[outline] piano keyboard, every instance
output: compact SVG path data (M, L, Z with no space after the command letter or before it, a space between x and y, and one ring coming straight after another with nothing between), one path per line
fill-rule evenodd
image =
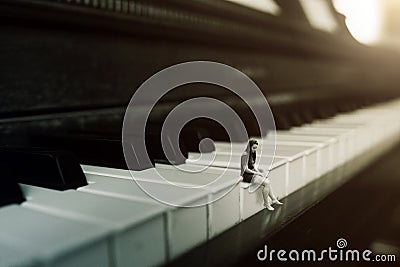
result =
M159 191L174 192L174 184L193 187L185 194L170 194L170 200L188 208L174 207L155 200L148 195L134 182L128 170L81 165L88 185L78 183L76 187L63 191L35 185L20 184L22 192L3 180L1 184L12 188L13 195L2 195L0 213L0 227L5 230L0 232L0 266L156 266L164 264L236 225L264 209L261 195L259 190L252 194L248 192L246 183L240 182L240 156L246 144L241 143L233 144L216 142L216 152L201 154L191 153L183 167L187 170L197 170L213 161L205 171L190 174L177 170L175 166L156 164L155 169L134 172L135 178ZM272 187L285 204L285 197L353 159L361 155L368 156L364 166L387 150L400 140L400 123L398 116L400 100L396 100L330 118L276 133L276 151L273 163L268 169ZM258 158L262 169L264 160L268 163L273 155L264 155ZM167 183L155 181L154 177L160 174L169 178ZM271 140L269 136L259 139L262 144L268 146ZM223 173L222 179L210 184L218 176ZM209 204L196 206L206 200ZM221 196L226 189L230 190L228 194Z

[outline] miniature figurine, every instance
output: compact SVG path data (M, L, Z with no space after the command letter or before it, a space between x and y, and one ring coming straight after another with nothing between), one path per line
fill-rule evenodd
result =
M275 210L268 201L268 195L272 200L272 204L282 205L283 203L279 201L273 192L270 184L270 180L267 176L266 178L263 169L259 169L255 166L256 158L256 151L258 147L258 141L254 139L250 139L244 152L241 157L241 171L244 182L249 183L253 186L260 185L260 191L261 189L264 201L264 205L269 211Z

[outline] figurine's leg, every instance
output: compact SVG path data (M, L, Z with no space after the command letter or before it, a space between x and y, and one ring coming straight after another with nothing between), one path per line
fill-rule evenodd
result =
M261 187L262 192L264 201L264 205L267 209L272 211L273 210L275 209L270 205L268 201L268 197L270 193L270 189L269 182L267 181L265 181Z
M264 184L260 186L260 190L261 189L264 202L264 207L267 203L268 205L268 188L267 190Z
M270 189L269 187L269 195L273 201L277 200L277 197L276 197L270 184L269 185Z
M275 204L282 205L283 203L279 201L274 193L272 188L270 184L271 183L268 183L269 189L269 196L270 196L272 200L272 204Z

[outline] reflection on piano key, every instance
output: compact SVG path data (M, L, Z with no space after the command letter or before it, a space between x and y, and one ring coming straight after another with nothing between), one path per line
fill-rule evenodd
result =
M254 0L225 0L231 2L245 6L256 10L268 13L274 15L279 15L281 11L281 10L278 4L273 0L256 1Z

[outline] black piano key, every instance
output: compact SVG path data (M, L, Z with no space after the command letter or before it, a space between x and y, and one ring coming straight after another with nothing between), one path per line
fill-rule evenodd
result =
M129 167L126 163L122 145L121 136L109 136L102 134L93 134L88 133L82 134L72 134L50 134L52 135L41 134L14 136L14 138L3 138L2 143L14 144L14 146L37 147L49 150L63 150L72 152L76 157L80 163L84 164L126 169L127 168L133 169L132 162ZM169 162L163 150L160 134L149 132L146 133L146 148L150 160L150 164L138 166L133 170L143 170L149 168L154 167L155 162L161 163L180 164L184 163L190 151L198 152L200 148L200 141L209 136L199 130L194 131L183 129L183 136L180 136L180 142L179 146L183 156L174 158L170 158L171 162ZM205 152L211 152L216 148L203 142L201 148Z
M337 108L340 113L348 112L352 110L351 109L347 102L343 101L341 103L340 101L337 105Z
M301 115L304 123L309 123L313 122L315 118L313 117L312 112L308 109L306 109L301 112Z
M50 150L35 148L16 148L2 147L0 150L0 161L5 164L12 176L13 181L20 183L28 184L47 188L59 190L75 189L79 187L87 185L86 178L78 162L72 153L66 151Z
M279 130L286 130L290 129L291 126L287 116L281 113L274 113L275 125L276 129Z
M299 112L297 110L293 110L292 112L291 110L291 126L294 127L301 126L304 122L301 117Z
M314 116L318 119L327 119L333 115L329 107L323 106L322 104L318 106L314 109Z
M208 128L201 125L186 126L185 124L180 134L180 142L181 142L180 146L185 149L184 155L186 155L190 152L201 152L206 153L215 151L215 147L213 143L208 141L210 139L217 140L210 131L213 128L207 129ZM202 140L207 140L203 143Z
M17 182L13 179L12 178L11 170L10 169L4 162L0 162L0 167L2 171L1 177L0 180L0 207L12 204L17 204L21 203L26 200L25 199L21 190Z
M122 143L120 139L105 136L88 134L85 135L69 134L63 135L35 135L29 137L29 143L34 146L38 146L53 149L67 150L73 152L81 163L91 165L126 169L127 167L125 161L122 147Z

